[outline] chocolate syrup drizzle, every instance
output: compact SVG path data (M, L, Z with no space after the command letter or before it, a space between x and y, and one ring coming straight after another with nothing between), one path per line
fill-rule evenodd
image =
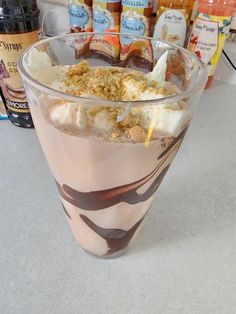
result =
M143 216L131 229L130 229L126 231L121 229L114 229L104 228L100 227L97 225L87 217L84 215L79 214L81 218L87 226L104 239L106 240L109 249L107 253L108 254L110 254L121 251L127 247L131 239L141 223L144 218Z
M136 204L145 201L151 197L155 192L158 188L168 169L169 165L164 168L160 174L153 182L149 188L142 194L138 194L136 190L150 180L149 177L144 180L143 179L130 184L105 190L86 192L80 192L73 189L67 185L59 186L58 188L61 195L64 199L73 205L82 209L91 211L100 210L112 206L121 202L124 202L130 204ZM136 184L136 189L130 190L131 184L134 189ZM150 176L151 178L155 173Z
M177 152L188 127L186 127L157 158L160 162L153 171L143 178L135 182L121 186L105 190L86 192L80 192L75 190L67 185L63 184L62 187L57 181L56 183L62 198L75 206L85 210L95 211L103 209L114 205L123 202L130 204L136 204L144 201L150 198L155 193L169 168L168 164L155 179L153 182L143 194L138 194L137 190L151 179L158 171L170 155L171 152L175 147ZM81 213L79 216L87 226L105 240L106 240L109 250L105 255L109 255L122 250L125 249L144 218L145 215L130 229L126 231L121 229L103 228L96 224L86 216ZM70 220L71 218L64 205L62 204L65 213Z
M143 178L130 184L125 185L116 187L109 189L96 191L84 192L77 191L65 184L61 186L57 181L56 183L61 197L73 205L82 209L91 211L100 210L105 208L110 207L121 202L124 202L130 204L136 204L140 202L144 202L152 196L158 188L168 169L170 165L167 165L155 179L149 188L142 194L138 194L137 190L153 178L153 177L158 171L167 159L173 149L177 147L177 151L187 130L187 126L171 143L158 157L158 160L162 159L157 166L153 171Z
M126 231L121 229L103 228L95 224L94 222L84 215L80 214L80 217L86 225L105 240L106 240L109 249L106 255L121 251L127 247L134 234L143 220L145 215L130 229ZM71 218L65 207L63 203L62 202L62 206L65 213L67 217L71 220Z

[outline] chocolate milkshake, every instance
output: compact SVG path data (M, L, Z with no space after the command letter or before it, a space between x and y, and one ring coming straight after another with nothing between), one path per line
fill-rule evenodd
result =
M182 141L186 128L176 137L160 137L150 142L147 148L143 148L144 143L124 143L101 141L88 137L81 137L61 131L48 122L35 105L34 113L37 118L37 132L58 188L66 216L75 237L82 248L95 255L102 256L118 253L126 248L148 210L159 186Z
M79 97L78 102L66 101L53 97L42 95L37 98L29 92L32 104L31 109L37 134L57 185L65 215L70 225L75 238L83 249L97 256L108 257L119 254L127 248L134 235L137 231L149 208L160 184L179 148L188 126L190 115L184 101L156 105L149 101L178 94L179 90L174 84L165 81L166 62L167 54L162 56L152 73L145 75L140 72L129 69L110 67L91 67L87 61L71 66L52 66L49 57L43 52L38 53L37 61L41 58L41 67L34 67L34 60L28 60L28 71L38 80L54 89ZM136 100L147 100L147 105L139 107ZM122 106L118 101L126 101L128 105ZM96 99L96 104L91 105L90 99ZM115 106L109 106L108 101L113 101ZM83 99L83 105L79 99Z

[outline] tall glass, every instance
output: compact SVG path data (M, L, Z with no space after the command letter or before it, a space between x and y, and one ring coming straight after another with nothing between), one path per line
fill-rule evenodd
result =
M63 208L75 238L84 250L99 257L113 257L121 254L129 245L145 216L156 194L158 188L180 146L190 122L195 106L198 102L207 79L206 70L199 60L185 49L149 38L130 36L113 33L106 34L84 33L75 33L52 38L41 41L27 49L22 56L19 65L19 70L23 79L35 128L41 145L60 193ZM181 91L178 95L165 97L161 99L140 101L113 101L84 98L63 93L46 86L38 79L33 78L26 69L30 51L34 48L47 52L55 65L61 65L76 64L86 58L92 66L124 67L145 72L151 71L156 63L163 54L168 51L166 79L176 85ZM107 140L99 136L99 132L91 130L82 134L73 132L69 124L66 130L62 130L50 120L49 115L50 107L57 103L62 104L68 102L84 108L98 107L101 109L114 111L117 109L125 114L130 111L135 110L148 113L144 139L134 138L141 135L136 133L138 127L133 125L130 131L130 141L117 140L115 133L108 134ZM110 53L111 49L107 49L98 41L102 38L106 38L108 44L123 42L127 45L127 53L118 58ZM180 107L179 111L170 109L176 104ZM98 43L99 48L96 52L94 43ZM53 79L48 75L47 80Z

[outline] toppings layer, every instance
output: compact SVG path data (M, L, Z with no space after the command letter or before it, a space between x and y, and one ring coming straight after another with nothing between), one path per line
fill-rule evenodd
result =
M44 100L47 104L43 110L48 121L58 128L68 133L78 136L92 136L104 140L123 142L146 143L158 137L173 137L177 136L186 123L189 117L186 112L186 102L174 102L168 103L163 98L163 103L155 104L155 99L160 99L164 97L178 94L179 90L175 85L170 82L165 81L167 52L158 61L152 72L146 74L131 69L115 67L91 67L86 59L77 64L69 66L65 65L53 66L44 55L39 67L32 67L33 61L31 58L28 65L31 74L37 79L52 88L72 95L95 99L92 104L88 104L79 98L77 102L72 102L47 96L43 96ZM115 103L111 106L101 105L101 100L118 101L127 101L127 104L123 104ZM140 106L134 101L139 100L153 100L153 103ZM41 52L34 53L39 61ZM98 105L96 99L100 100Z
M60 89L65 92L74 95L84 97L90 97L114 101L130 101L161 98L165 96L176 94L177 89L172 87L171 89L161 85L156 81L152 79L141 72L117 67L90 67L88 61L84 60L78 64L69 67L63 80L53 84L53 87L56 87L56 84L59 83Z

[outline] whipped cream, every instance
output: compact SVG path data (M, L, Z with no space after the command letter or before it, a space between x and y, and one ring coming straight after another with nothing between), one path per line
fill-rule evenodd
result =
M184 122L186 118L186 111L179 108L176 103L171 109L167 105L163 105L157 106L154 110L153 106L149 107L144 107L142 112L143 116L143 126L146 130L153 124L153 137L164 136L177 136L181 129Z
M27 61L27 68L28 70L32 70L39 69L48 68L52 67L52 63L51 59L47 53L43 51L40 51L35 48L34 48L30 50Z
M87 110L75 103L69 102L58 105L52 106L50 110L50 121L57 126L65 127L72 126L74 130L80 131L93 130L99 132L114 132L119 126L119 124L128 117L124 111L124 117L122 117L122 113L114 119L107 110L101 110L96 113L92 112L88 109ZM129 114L130 115L138 120L138 124L142 129L147 130L152 126L153 129L151 138L156 138L160 136L177 136L180 132L184 123L187 118L186 110L175 109L171 109L166 105L160 105L160 108L156 107L155 109L151 106L144 107L141 109L130 109Z
M70 102L67 102L62 104L53 106L50 111L50 118L52 122L61 125L69 126L74 125L78 129L82 130L86 128L87 126L87 119L85 113L85 112L82 107L83 106L78 106L78 104Z
M148 79L156 81L161 85L163 85L165 82L166 71L167 67L167 63L168 51L166 51L158 60L155 66L151 72L147 74Z

